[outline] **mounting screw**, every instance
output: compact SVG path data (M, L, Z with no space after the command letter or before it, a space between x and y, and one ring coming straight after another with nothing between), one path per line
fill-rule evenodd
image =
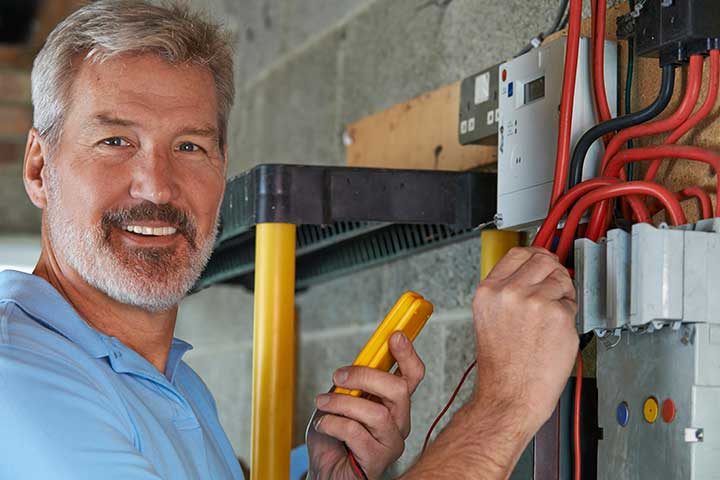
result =
M704 430L701 428L685 428L684 432L685 442L690 443L694 443L703 442L704 438Z
M351 134L348 130L344 130L342 134L342 141L344 146L347 147L353 144L354 140Z

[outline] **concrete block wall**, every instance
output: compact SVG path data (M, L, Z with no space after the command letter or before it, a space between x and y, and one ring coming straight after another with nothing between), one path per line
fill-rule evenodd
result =
M236 35L236 67L238 96L231 120L230 174L236 174L262 162L344 165L341 135L346 124L432 89L457 80L514 55L531 37L546 28L556 13L557 0L319 0L193 0L195 4L226 24ZM315 394L328 389L334 369L350 363L373 329L403 291L413 289L431 299L437 311L415 345L426 363L427 376L413 398L413 430L404 455L391 472L401 473L419 452L427 428L446 400L475 353L470 308L474 287L479 279L479 238L374 268L312 288L298 297L300 330L298 348L298 372L294 441L300 444ZM184 301L176 334L196 345L187 360L205 379L217 398L220 414L239 457L249 459L252 311L252 296L240 288L215 286ZM458 405L471 394L471 382L463 388ZM528 478L521 466L513 478Z

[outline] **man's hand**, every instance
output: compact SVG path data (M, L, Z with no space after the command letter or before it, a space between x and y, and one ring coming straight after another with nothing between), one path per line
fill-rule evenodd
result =
M578 348L578 337L575 326L575 318L577 310L575 288L567 271L557 260L556 256L541 248L514 248L499 262L477 289L473 304L477 343L478 377L475 395L480 399L516 411L526 423L523 427L535 432L551 415L571 372Z
M473 312L477 341L477 380L474 397L457 412L449 424L415 466L403 476L402 480L459 480L466 479L503 480L508 478L525 446L551 414L571 372L578 347L578 338L575 326L576 303L574 286L567 272L554 255L543 249L531 248L515 248L508 253L478 287L473 303Z
M357 476L350 463L345 445L352 451L358 463L369 479L378 479L387 467L400 457L404 449L404 442L410 432L410 397L424 376L424 366L409 340L402 333L395 333L390 340L390 350L398 364L398 371L396 375L365 367L345 367L336 371L333 379L336 386L360 390L371 395L373 399L368 399L333 393L318 395L316 405L322 416L316 416L315 424L310 427L308 435L308 446L310 458L310 479L315 480L327 479L340 480L358 480Z

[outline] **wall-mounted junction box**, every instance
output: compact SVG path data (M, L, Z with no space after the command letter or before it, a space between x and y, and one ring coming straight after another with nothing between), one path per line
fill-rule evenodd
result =
M498 227L502 229L530 229L546 217L552 186L556 156L566 40L564 37L500 65L499 70L500 94L499 105L501 122L498 134ZM592 91L591 56L590 39L581 38L575 92L571 148L575 146L582 134L597 123ZM617 44L607 41L605 47L605 83L611 114L616 115L617 91ZM585 163L585 177L595 176L602 151L601 141L597 141L589 151Z
M497 145L498 137L498 128L500 119L499 104L499 64L462 80L461 84L458 131L460 144L465 145L473 144L490 145Z

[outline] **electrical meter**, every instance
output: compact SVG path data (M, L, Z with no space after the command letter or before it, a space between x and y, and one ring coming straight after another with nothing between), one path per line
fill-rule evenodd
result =
M566 41L564 36L499 66L499 110L501 122L498 131L498 190L497 218L498 229L530 230L546 217L551 194L556 157ZM597 123L592 91L591 40L581 37L576 81L572 125L571 149L583 134ZM617 90L617 44L607 41L605 48L605 82L611 113L616 116ZM584 178L595 177L602 153L601 141L597 141L589 151L584 166Z

